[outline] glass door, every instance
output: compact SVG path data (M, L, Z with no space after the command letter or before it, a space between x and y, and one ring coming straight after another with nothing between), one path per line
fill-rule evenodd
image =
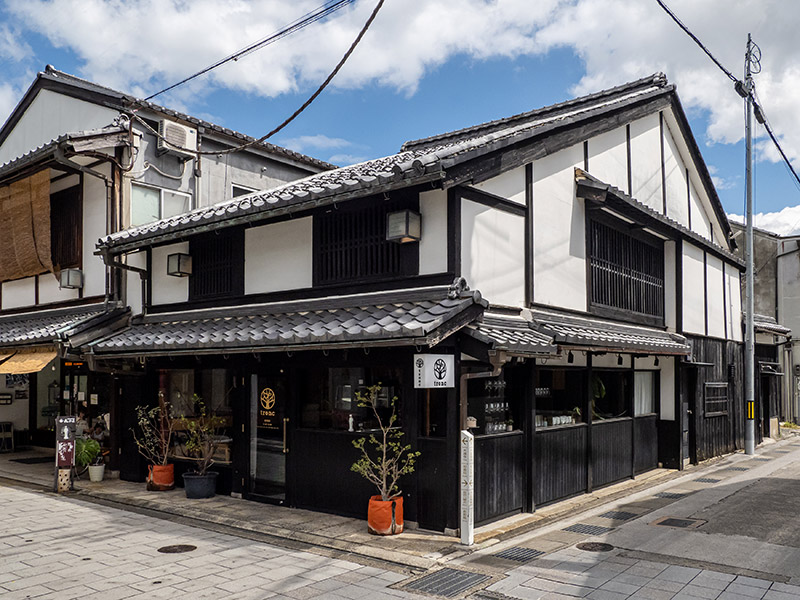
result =
M289 417L286 407L288 399L288 388L284 374L273 375L251 375L251 432L250 489L252 494L275 503L284 504L286 497L286 458L289 450L288 443Z

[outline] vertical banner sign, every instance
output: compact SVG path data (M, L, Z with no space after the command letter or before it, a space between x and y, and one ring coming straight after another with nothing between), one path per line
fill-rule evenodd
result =
M455 383L454 370L454 356L443 354L414 354L414 387L418 389L433 388L453 388Z
M59 416L56 420L56 433L57 437L56 454L56 466L59 468L70 468L74 465L75 445L76 416Z
M462 430L460 438L460 505L461 515L460 522L461 544L471 546L474 542L474 437L468 430Z
M262 429L279 430L281 426L282 406L276 393L274 388L265 386L261 388L259 395L258 418L257 426Z

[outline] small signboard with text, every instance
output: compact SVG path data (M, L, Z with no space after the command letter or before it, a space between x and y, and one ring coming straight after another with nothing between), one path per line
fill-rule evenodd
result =
M262 429L277 430L280 428L280 422L282 414L280 400L275 390L271 387L263 386L260 391L258 402L259 401L257 426Z
M75 454L75 440L76 422L77 420L75 416L59 416L56 420L56 466L59 468L69 468L73 466Z
M455 385L454 368L454 356L446 354L414 354L414 388L453 388Z

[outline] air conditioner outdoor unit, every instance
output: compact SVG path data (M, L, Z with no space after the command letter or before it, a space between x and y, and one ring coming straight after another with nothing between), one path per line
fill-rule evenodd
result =
M158 127L159 137L157 143L157 148L159 153L167 153L188 159L193 157L192 151L196 151L197 147L197 130L165 119L159 121Z

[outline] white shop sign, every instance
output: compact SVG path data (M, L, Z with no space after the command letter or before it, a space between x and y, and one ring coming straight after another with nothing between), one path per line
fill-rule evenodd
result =
M462 430L460 437L460 522L461 544L471 546L474 542L474 437L468 430Z
M455 380L454 375L454 356L443 354L414 354L414 388L453 388Z

